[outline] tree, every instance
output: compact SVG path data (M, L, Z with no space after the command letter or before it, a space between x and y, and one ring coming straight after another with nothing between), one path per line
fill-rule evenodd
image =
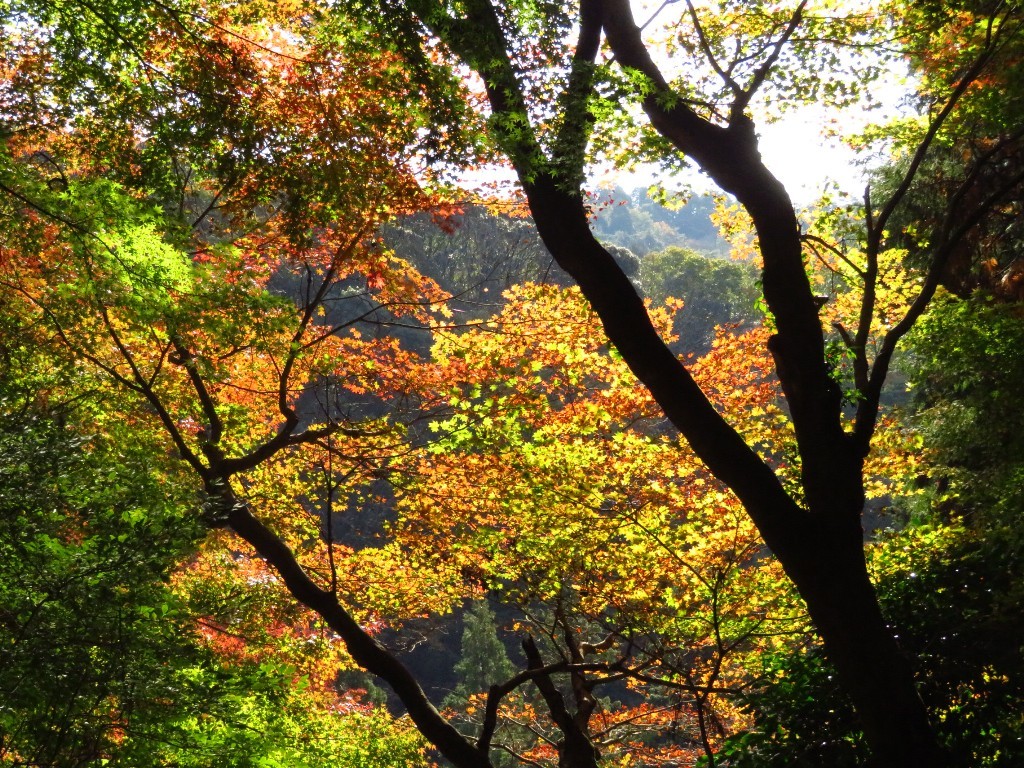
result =
M227 600L201 609L171 577L191 561L203 530L198 521L180 513L189 503L188 485L174 482L175 466L161 460L137 434L122 442L110 435L85 437L77 430L76 418L97 405L81 393L73 404L50 399L43 409L38 379L29 393L10 365L0 388L4 412L0 422L0 593L4 599L0 618L0 690L5 702L0 714L0 762L6 765L91 765L106 762L139 766L280 763L357 766L372 758L376 765L410 766L421 762L420 742L383 713L373 713L356 706L328 710L298 663L287 664L283 654L262 658L228 658L208 639L213 618L238 609ZM243 629L236 621L231 628L237 638Z
M961 521L978 532L1011 528L1022 506L1020 450L1022 415L1016 391L1024 360L1020 353L1024 343L1019 304L999 302L982 293L964 302L945 294L938 300L910 337L908 367L917 411L915 419L931 450L935 503L948 520Z
M343 636L355 658L396 685L418 721L438 715L404 668L373 637L381 604L347 611L370 584L397 583L372 574L397 570L396 555L385 551L341 564L352 553L335 541L330 523L338 478L373 477L372 456L386 456L397 432L380 421L356 416L337 392L373 397L365 382L388 385L400 378L404 353L393 339L363 338L353 327L364 321L370 329L403 313L419 317L444 295L382 247L374 233L381 221L431 200L412 174L410 154L429 151L440 138L417 126L427 107L398 66L368 49L358 27L312 26L309 18L273 17L258 25L249 5L106 6L22 3L5 9L5 61L0 88L6 103L0 173L4 213L0 238L5 351L16 357L32 344L74 373L47 394L72 399L94 392L101 405L80 427L119 438L150 446L149 437L188 471L174 479L191 499L180 529L209 528L187 595L199 601L220 587L232 610L201 623L214 651L258 664L273 656L259 642L290 652L312 647L337 666ZM277 602L289 588L323 617L316 620L290 600L291 614L256 638L240 637L233 623ZM308 677L318 704L333 695L333 677L319 669ZM271 279L283 273L301 286L294 296L271 291ZM430 596L407 578L398 597L411 601ZM367 759L382 760L391 742L383 738ZM247 495L259 499L264 520L254 515ZM380 718L365 716L364 725L379 733ZM358 313L334 310L349 302L363 306ZM397 743L400 762L416 752ZM240 540L225 534L229 519ZM280 698L260 710L270 716ZM157 510L141 510L144 524ZM226 739L243 738L229 726ZM220 578L204 579L204 566Z
M592 226L598 238L607 243L628 248L642 257L668 247L685 247L707 254L724 255L724 243L710 216L715 203L710 196L689 197L683 205L677 200L661 200L661 195L648 190L636 189L630 194L618 186L609 191L602 190L592 202L594 209Z
M759 295L755 281L755 269L750 265L723 259L714 259L677 247L670 247L645 257L641 263L640 283L646 296L658 306L671 297L683 300L683 309L677 316L677 322L673 329L680 339L680 351L699 354L710 350L717 325L751 323L758 319L757 302Z
M483 205L465 205L463 209L438 223L436 214L422 213L383 226L383 237L388 246L416 267L420 273L434 280L453 297L446 305L456 314L458 320L469 321L490 315L501 302L503 292L516 284L524 282L542 282L565 283L568 279L547 254L528 218L490 211Z
M607 339L578 292L526 285L506 293L507 306L477 328L439 333L433 360L442 372L423 382L432 389L441 380L454 412L433 425L436 440L397 471L400 492L394 536L410 550L443 553L453 573L525 614L520 624L538 643L537 651L560 676L559 690L579 729L599 747L602 760L643 759L655 766L712 754L721 737L735 726L730 697L747 682L742 662L803 627L802 616L780 597L776 564L757 556L762 544L734 501L686 448L664 434L650 395L637 387L621 359L608 354ZM746 338L725 334L699 365L701 381L719 402L736 406L745 434L784 461L791 439L774 404L778 394L769 377L770 362L759 345L764 329L753 329ZM523 722L521 692L530 678L508 675L476 705L496 717L495 746L507 747L508 726ZM521 737L513 751L541 760ZM662 328L672 326L666 310L651 310ZM544 717L534 715L532 729L545 733ZM555 732L545 736L555 745L564 737Z
M341 637L356 662L391 683L422 733L457 766L486 766L495 720L490 712L476 743L464 737L432 707L411 675L371 634L371 598L387 610L444 607L461 596L418 578L426 567L444 571L444 559L423 564L393 545L362 556L340 547L329 524L339 475L352 483L375 476L398 442L393 424L342 418L342 403L324 394L309 412L300 407L330 387L369 396L401 392L414 358L394 342L350 333L349 320L331 320L331 306L355 294L372 303L358 317L387 323L401 307L417 322L429 322L424 307L445 297L376 243L372 233L390 215L424 204L411 163L463 150L461 127L480 125L454 74L438 65L449 51L482 77L492 144L512 160L545 245L590 300L616 350L715 477L731 489L799 589L882 765L942 763L911 673L879 609L865 566L860 514L865 494L864 461L877 430L880 393L895 346L930 301L943 266L963 239L1017 188L1020 174L1011 173L975 198L958 192L946 201L958 214L919 247L925 278L905 314L886 327L878 318L880 261L893 255L885 235L929 151L984 88L988 70L1014 71L1017 9L1001 5L951 45L941 15L926 15L925 25L963 65L943 68L944 84L922 92L926 107L903 178L883 205L867 200L856 259L827 241L815 243L848 263L861 291L856 323L836 331L849 354L857 414L845 421L850 391L838 380L805 268L801 232L789 197L760 161L749 106L766 87L841 96L857 79L827 79L828 64L844 65L832 42L872 43L862 17L837 21L809 13L808 5L736 14L745 4L724 3L707 15L689 3L681 50L705 56L709 78L669 83L651 58L624 0L583 0L576 15L548 5L466 2L453 9L427 0L367 4L256 26L249 6L89 7L19 5L14 65L4 69L4 96L13 96L0 181L8 214L2 266L5 308L117 389L124 418L159 431L190 469L211 526L228 528L251 546L251 568L273 568L282 585ZM621 115L616 94L636 94L654 127L642 146L683 151L747 209L757 231L772 335L766 343L789 407L799 456L799 483L791 487L722 415L668 348L627 276L591 233L581 184L595 114ZM556 730L560 763L591 768L600 758L587 724L595 706L584 688L572 712L554 679L565 670L577 683L585 670L547 661L542 647L528 644L523 682L535 682ZM968 189L1015 145L1012 134L997 150L974 155L962 178ZM275 269L299 277L304 291L290 299L267 289ZM602 29L615 55L615 66L598 65ZM325 526L301 502L322 500ZM368 10L361 24L346 24L343 12ZM579 45L565 44L575 23ZM393 596L380 583L402 587Z
M912 521L904 530L888 532L870 551L870 565L885 614L899 628L901 644L910 653L923 700L936 717L937 736L957 766L1016 766L1021 760L1020 716L1024 675L1018 650L1024 637L1024 625L1014 608L1020 601L1021 536L1013 527L980 520L956 498L944 493L919 495L904 501ZM865 764L869 752L848 696L830 684L835 671L817 647L788 647L766 658L767 677L743 694L744 706L752 715L751 726L730 738L721 750L731 765L753 768L763 766L852 766ZM928 469L942 472L941 464Z
M452 705L463 704L470 694L485 691L493 684L511 677L515 670L497 633L494 614L486 601L477 601L472 604L465 614L460 657L455 669L459 682L446 701L451 701Z
M876 309L879 255L885 250L887 229L940 135L986 93L984 78L991 72L1015 70L1019 19L1014 5L964 9L971 33L952 46L944 16L930 12L922 29L929 48L941 39L956 66L946 68L921 95L924 108L906 171L893 193L882 203L868 195L864 205L863 258L856 268L862 295L857 327L843 330L859 398L853 420L844 419L844 391L833 375L817 304L806 273L801 229L787 192L761 161L749 108L756 95L772 89L776 98L793 101L808 93L827 97L857 92L855 78L829 77L843 62L831 40L864 47L884 25L863 24L865 17L818 15L808 3L741 14L741 5L727 2L706 10L686 2L679 53L704 66L705 75L669 82L647 46L626 0L583 0L575 13L559 7L469 1L459 12L429 0L373 6L384 23L407 32L421 23L481 78L491 110L490 135L515 169L546 247L581 288L601 318L609 339L707 466L736 494L804 599L844 687L850 693L877 761L884 765L936 765L944 763L907 662L881 613L865 564L860 516L864 503L863 463L876 430L881 392L895 347L930 302L944 266L965 237L1020 186L1020 174L1010 173L986 193L975 182L1019 140L1013 132L996 152L971 157L958 192L946 201L956 215L923 246L924 280L909 309L885 334L873 358L866 347ZM741 203L753 221L763 262L762 285L775 328L769 344L793 422L800 455L801 491L790 494L767 464L722 417L658 335L633 287L589 229L582 185L585 153L601 103L598 88L606 68L597 62L603 34L626 83L645 111L661 148L683 153ZM592 765L590 748L581 745L578 757L566 757L567 765ZM891 17L898 35L907 9L896 3ZM548 30L537 45L524 45L540 27ZM565 42L575 23L578 31L574 49Z
M431 389L441 382L455 413L433 424L434 441L397 471L399 494L394 534L410 551L443 553L450 573L524 613L520 626L545 643L542 655L564 665L562 696L605 760L642 759L653 765L693 760L701 753L712 762L721 738L743 725L734 703L739 692L756 683L760 657L802 635L806 625L798 600L779 584L781 575L736 501L685 446L666 433L650 394L636 387L622 359L611 354L596 319L577 292L522 285L507 294L507 307L475 328L439 332L433 361L443 371L423 383ZM745 439L762 447L788 486L795 487L793 437L777 404L779 395L764 344L765 328L754 328L741 335L722 331L712 350L694 364L695 375L720 409L728 404ZM887 445L866 470L887 480L871 484L871 496L883 495L915 468ZM524 717L509 699L526 680L517 675L487 694L486 702L503 726ZM663 308L651 312L660 329L671 328L671 316ZM507 742L496 732L494 745Z
M914 133L897 126L890 137L896 150L894 168L879 170L874 186L888 193L903 181L909 164L920 163L923 169L906 186L903 205L893 213L891 240L917 253L928 240L942 239L958 228L968 229L943 266L938 280L949 291L966 299L976 288L1009 301L1021 299L1021 281L1019 217L1019 197L1012 193L1021 175L1020 117L1023 106L1020 82L1021 50L1013 29L1014 17L1003 18L998 5L929 3L900 5L907 21L904 27L908 54L920 83L921 98L936 103L950 83L964 76L973 77L967 57L978 56L977 66L986 67L962 104L937 131L932 150L923 157L913 152ZM1001 200L982 217L975 217L985 200ZM998 56L999 66L986 66L986 49Z

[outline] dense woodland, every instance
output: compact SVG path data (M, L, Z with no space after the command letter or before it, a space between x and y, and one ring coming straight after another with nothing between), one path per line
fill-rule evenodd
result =
M647 767L1010 767L1024 765L1024 406L1024 236L1024 13L1010 2L674 2L490 0L240 0L0 0L0 766ZM853 197L828 188L814 204L796 206L758 153L758 126L809 103L878 116L844 139L862 154L865 190ZM649 189L594 188L590 171L656 163L665 181ZM683 168L698 168L720 194L678 194ZM875 108L895 71L906 94L895 113Z

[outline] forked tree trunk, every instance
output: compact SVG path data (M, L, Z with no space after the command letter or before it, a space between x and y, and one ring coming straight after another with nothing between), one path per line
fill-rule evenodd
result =
M940 768L946 764L946 757L938 747L922 701L918 694L909 661L902 652L895 637L896 629L886 623L867 572L859 517L847 514L845 526L830 525L809 516L800 539L789 543L785 555L779 558L807 605L812 621L823 641L827 655L837 672L840 684L853 702L876 765L888 768Z
M557 139L546 149L533 131L522 75L514 68L505 29L491 0L465 0L458 15L433 0L407 0L426 24L482 77L495 119L491 122L496 139L518 173L541 238L558 263L573 277L599 316L610 341L711 472L734 491L806 601L813 620L861 718L867 739L880 765L889 768L932 768L944 764L908 666L883 618L866 571L859 514L864 503L862 465L870 437L870 428L857 438L845 432L841 420L841 392L828 367L821 324L805 270L796 215L785 189L761 162L753 123L743 113L751 94L737 94L727 125L714 124L695 112L669 87L642 40L627 0L579 0L579 40L560 105L562 122ZM763 287L777 327L770 347L792 417L801 457L803 496L800 505L785 491L776 475L721 416L654 329L639 295L609 254L592 236L580 191L585 150L592 124L589 108L602 29L620 67L631 70L642 86L642 103L653 127L741 202L754 220L764 261ZM792 34L800 20L797 12L786 34Z
M863 501L860 455L838 424L838 403L826 370L812 389L815 372L794 377L791 370L780 371L795 418L803 418L802 456L810 444L817 453L803 463L803 485L815 504L810 510L802 508L783 490L776 476L715 410L651 326L645 310L629 282L590 232L582 200L543 178L526 185L528 198L543 241L561 266L574 277L600 317L609 339L712 472L736 493L803 598L842 684L853 702L878 765L887 768L938 768L945 764L914 683L910 666L885 622L866 570L860 514ZM781 365L807 365L807 350L791 349L782 353ZM816 419L825 420L833 407L832 420L815 433L806 425ZM775 243L775 250L784 253L784 244Z
M854 542L823 541L808 557L812 562L802 566L798 589L806 602L812 619L824 642L826 653L837 671L840 683L850 697L860 718L866 739L879 765L887 768L938 767L945 765L946 759L938 747L923 704L917 693L910 665L894 638L895 629L886 625L865 568L860 537Z

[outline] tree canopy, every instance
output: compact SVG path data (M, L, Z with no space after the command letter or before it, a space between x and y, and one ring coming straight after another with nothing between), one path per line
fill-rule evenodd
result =
M419 739L456 766L770 764L777 759L904 765L1009 764L1016 752L979 741L1018 739L1015 615L1020 538L1008 533L1020 511L1013 390L1018 330L1021 13L1014 3L666 3L642 26L627 0L584 0L565 6L521 0L362 0L347 4L186 0L154 4L11 1L0 6L0 366L4 654L1 758L13 764L111 761L138 764L415 764L431 759ZM901 65L912 73L905 112L850 139L885 160L860 199L832 196L800 211L758 153L757 122L806 103L869 107L880 73ZM671 248L645 254L605 240L589 170L652 161L669 173L693 163L734 200L715 213L737 261ZM446 703L431 699L399 645L423 621L487 598L501 604L501 630L491 637L482 613L470 612L460 686ZM344 671L359 667L388 685L401 720L381 711ZM920 391L916 417L883 406L894 367ZM495 649L512 633L522 649L480 677L465 666L482 645ZM1006 643L977 644L954 614L961 609L1001 632ZM469 180L499 164L517 179L506 196ZM994 586L981 596L960 573Z

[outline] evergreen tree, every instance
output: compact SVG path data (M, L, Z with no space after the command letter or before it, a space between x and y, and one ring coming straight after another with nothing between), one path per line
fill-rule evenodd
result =
M460 659L454 669L458 682L455 688L445 699L445 706L457 707L463 705L470 695L487 691L491 685L507 680L515 674L515 670L498 635L493 611L485 599L472 604L465 614Z

